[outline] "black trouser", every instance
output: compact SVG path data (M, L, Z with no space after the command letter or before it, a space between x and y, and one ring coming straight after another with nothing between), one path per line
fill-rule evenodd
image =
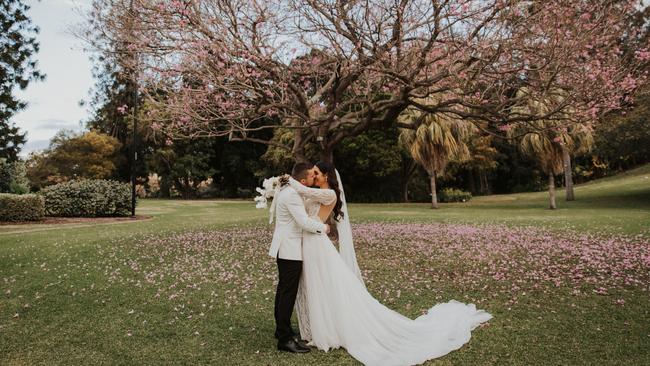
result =
M274 313L276 325L275 337L281 342L285 342L291 339L294 335L291 326L291 318L297 294L302 268L302 261L277 258L277 263L279 275L279 280L276 291Z

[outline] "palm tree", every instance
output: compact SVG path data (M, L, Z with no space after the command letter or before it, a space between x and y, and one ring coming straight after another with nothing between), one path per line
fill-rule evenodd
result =
M593 137L590 127L572 121L573 110L569 107L565 107L563 113L559 114L562 119L552 120L541 119L534 122L522 123L507 131L510 136L522 136L519 145L520 150L536 160L544 172L548 174L550 209L556 209L555 196L555 188L554 175L564 172L565 177L566 201L574 200L571 160L571 155L588 152L593 145ZM551 92L545 97L531 98L526 87L517 92L519 99L527 101L523 104L512 108L513 114L542 115L548 114L554 104L557 105L563 103L563 94L561 90Z
M575 200L573 184L571 158L589 152L592 148L594 144L594 139L591 127L580 124L573 124L565 130L561 130L554 139L559 140L562 147L563 153L563 166L565 181L566 201L571 201Z
M555 176L563 171L563 149L561 145L547 134L539 131L532 131L524 134L520 141L519 146L520 150L525 154L537 160L542 170L548 175L549 195L549 205L550 209L556 209L555 180Z
M470 159L464 162L461 162L458 166L462 168L468 172L468 183L472 194L489 194L490 189L487 179L487 172L496 168L498 152L496 148L492 146L493 135L475 134L468 139L467 145L470 153ZM476 178L475 174L477 172L479 188L476 187ZM486 128L485 123L481 127Z
M446 114L434 114L424 113L415 109L407 109L400 117L401 122L411 124L415 127L411 129L406 128L401 129L399 138L400 142L409 152L412 158L426 170L429 176L431 192L431 208L438 208L436 189L436 176L441 174L451 159L463 160L469 158L469 151L465 140L475 131L475 127L470 123Z

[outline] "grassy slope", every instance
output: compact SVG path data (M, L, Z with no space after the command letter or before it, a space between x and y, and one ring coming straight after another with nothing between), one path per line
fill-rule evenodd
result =
M564 201L564 190L557 190L557 210L548 210L548 192L539 192L477 197L465 204L441 204L442 210L430 210L427 204L381 204L377 205L371 204L353 205L351 215L356 220L431 220L437 222L498 223L510 225L525 225L542 226L551 229L573 228L577 230L636 234L641 233L649 234L650 224L650 164L620 175L599 180L577 186L575 190L577 200L572 202Z
M253 209L253 202L231 201L172 201L146 200L141 202L138 213L155 216L153 220L119 224L60 226L0 226L0 359L0 364L103 364L164 363L312 364L355 363L344 351L314 352L303 359L277 353L269 340L272 321L267 313L266 295L253 291L250 302L262 306L255 310L245 306L221 309L197 325L167 324L168 304L150 301L153 288L135 288L127 284L106 286L107 271L96 252L118 247L117 258L127 263L130 255L142 254L130 251L129 243L137 243L145 236L164 237L170 233L215 229L237 225L262 225L266 218L267 211ZM610 298L594 296L572 300L559 293L548 295L540 310L538 300L522 299L517 312L508 312L499 297L483 305L496 315L494 323L460 351L433 363L447 364L468 363L592 364L600 362L608 364L643 363L650 360L650 351L644 346L650 339L647 292L631 292L626 307L612 307ZM558 211L547 210L545 192L482 197L465 204L442 205L442 209L433 212L424 204L351 204L351 216L355 222L399 221L490 223L539 226L556 230L599 231L615 234L649 235L650 211L650 165L624 174L577 187L576 194L578 201L566 203L558 190ZM131 309L142 311L153 328L147 337L125 337L123 330L131 320L123 315ZM430 305L434 299L406 293L403 301L390 304L398 311L414 316L404 305L407 300L421 307ZM204 301L205 292L225 292L224 287L216 284L196 294L195 302ZM189 336L195 329L212 341L206 343ZM389 280L394 273L377 274L375 281ZM94 284L104 290L88 290Z

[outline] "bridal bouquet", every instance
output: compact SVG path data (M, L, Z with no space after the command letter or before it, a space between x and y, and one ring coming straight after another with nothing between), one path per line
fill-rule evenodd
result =
M285 175L283 176L279 176L268 178L263 180L262 187L257 187L256 190L260 195L254 198L254 200L256 203L256 208L261 209L267 208L267 201L273 198L279 188L286 184L289 178Z

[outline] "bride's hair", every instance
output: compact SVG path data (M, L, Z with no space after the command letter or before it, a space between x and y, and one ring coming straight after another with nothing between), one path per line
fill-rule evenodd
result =
M315 164L323 174L327 176L327 180L330 187L332 189L335 191L337 200L333 210L333 217L336 221L340 221L343 218L344 214L342 211L342 203L340 197L340 191L339 182L338 182L335 169L333 165L324 161L320 161Z

